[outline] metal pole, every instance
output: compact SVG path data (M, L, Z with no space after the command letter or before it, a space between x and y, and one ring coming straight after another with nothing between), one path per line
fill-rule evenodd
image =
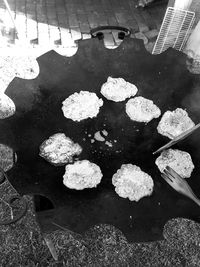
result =
M12 14L12 12L8 3L7 0L3 0L7 10L12 21L17 34L19 41L21 39L20 36L19 31L15 22L15 20Z

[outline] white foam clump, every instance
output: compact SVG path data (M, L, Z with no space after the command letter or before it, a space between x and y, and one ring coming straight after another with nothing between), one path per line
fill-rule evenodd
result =
M143 97L139 96L131 99L126 103L126 111L127 115L131 118L129 119L140 122L150 122L152 119L157 118L161 115L161 112L159 108L154 104L152 100L147 99Z
M115 187L116 192L120 197L127 198L131 201L138 201L142 198L146 196L148 196L152 194L154 185L152 178L146 173L141 170L138 166L130 164L122 164L121 168L113 175L112 179L112 183Z
M164 172L164 169L168 166L172 168L175 171L183 178L189 178L194 168L194 163L193 165L192 159L189 153L176 149L170 149L163 151L160 156L156 159L155 163L158 167L161 172Z
M122 78L116 78L108 77L107 82L102 85L101 90L101 94L106 98L115 102L118 102L123 101L127 98L132 97L130 96L135 96L138 90L136 86L126 81Z
M73 164L66 165L65 169L65 173L63 177L63 182L65 186L71 189L82 190L86 188L92 188L97 186L101 181L103 175L99 166L87 160L81 160L83 161L78 161Z
M182 133L186 131L195 126L194 122L191 119L188 115L187 111L186 111L181 108L177 108L176 110L172 111L166 111L163 115L158 125L157 129L159 134L166 136L171 139L175 138L176 137Z
M88 91L80 91L79 93L75 93L71 95L61 103L63 104L62 109L65 117L73 120L74 121L80 121L85 119L90 118L96 117L99 112L101 106L103 106L103 100L98 98L96 94Z
M13 115L15 113L16 109L14 102L6 95L2 92L0 94L0 119L4 119L9 117Z
M78 156L82 151L81 147L78 143L74 143L69 137L66 137L64 133L57 133L51 136L40 145L40 151L39 155L51 163L55 165L63 165L72 161L74 156Z

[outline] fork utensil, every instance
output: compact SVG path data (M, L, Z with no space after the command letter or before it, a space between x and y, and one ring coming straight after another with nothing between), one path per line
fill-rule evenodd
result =
M165 145L160 148L154 152L152 153L155 154L156 154L163 151L164 150L174 145L180 141L181 141L190 135L196 130L200 127L200 123L198 123L198 124L186 131L176 137L169 142Z
M181 177L178 173L174 171L171 167L167 166L164 171L165 172L161 174L162 178L174 189L178 192L188 197L192 200L198 205L200 206L200 201L194 193L189 185L184 178Z

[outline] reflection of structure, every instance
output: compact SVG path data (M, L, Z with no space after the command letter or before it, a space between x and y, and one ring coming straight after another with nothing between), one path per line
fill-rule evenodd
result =
M176 49L184 51L188 55L187 66L189 70L193 73L200 74L200 0L169 0L167 12L166 13L156 42L152 53L157 54L161 53L169 47L173 47ZM195 14L195 19L193 18Z
M170 47L172 47L180 51L183 50L184 47L187 41L188 37L193 25L195 18L195 14L196 13L185 10L171 7L168 7L162 23L160 31L157 39L152 53L155 54L159 54L161 53Z
M170 0L169 5L165 14L161 28L156 42L153 50L153 54L157 54L161 53L167 49L167 48L172 47L178 50L183 50L190 34L192 30L193 25L195 21L195 12L191 11L190 12L191 3L192 5L192 0Z

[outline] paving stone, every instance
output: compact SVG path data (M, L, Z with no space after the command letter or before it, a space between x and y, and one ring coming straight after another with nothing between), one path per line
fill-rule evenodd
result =
M49 40L51 44L61 44L61 40L60 31L58 27L57 26L49 25Z
M108 25L108 21L106 16L105 13L99 13L98 16L98 25L101 26L107 26Z
M31 42L36 39L38 38L38 37L37 21L36 20L28 19L27 20L27 39Z
M87 17L88 17L88 21L89 21L90 28L94 28L98 26L98 16L93 12L91 13L89 13Z
M76 5L76 14L81 14L85 15L86 11L85 13L85 9L83 3L79 3L81 4Z
M45 45L49 43L49 29L47 24L39 22L38 25L38 44L41 45Z
M30 14L29 13L33 15L34 16L36 16L36 5L31 3L32 4L27 4L26 7L26 14Z
M123 26L125 26L132 29L134 32L138 32L139 31L139 27L136 20L134 19L130 19L132 20L128 20L127 23Z
M104 9L102 5L96 4L91 6L92 10L98 13L103 13L104 11Z
M46 7L44 6L39 5L39 7L37 4L36 8L36 12L38 20L41 18L39 17L46 15L47 13Z
M16 14L15 21L15 22L17 26L18 32L19 30L20 37L24 39L25 38L26 38L27 29L26 26L27 25L26 20L26 16Z
M115 18L115 14L112 12L106 12L108 23L110 26L114 26L119 25L119 24L116 17Z
M141 15L141 17L142 15L144 19L150 30L153 29L157 28L156 27L155 20L154 22L151 16L147 10L142 10Z
M78 19L76 14L68 14L69 24L70 28L75 27L79 27L79 24Z
M81 5L83 4L83 1L81 0L75 0L75 3L78 5L76 6ZM73 1L72 0L72 2L73 2Z
M155 6L156 17L158 21L158 25L161 25L162 22L165 14L166 12L166 8L160 9L159 6Z
M65 4L65 0L56 0L55 2L57 7L63 7Z
M60 28L61 41L61 45L65 47L72 46L74 45L74 42L71 34L69 30L70 29Z
M67 14L65 7L66 6L60 6L62 7L56 6L56 11L58 15L63 14Z
M131 11L132 11L132 13L137 22L139 29L140 32L145 32L149 30L149 27L147 26L143 16L141 15L141 11L140 11L136 8L135 7L135 3L133 2L129 2Z
M30 0L26 0L26 4L33 4L31 3L36 4L37 1ZM14 0L13 0L14 2L16 1ZM10 4L10 1L9 2Z
M150 40L157 37L159 33L160 32L156 29L154 29L149 31L148 31L144 33L146 37Z
M82 38L83 40L88 39L92 38L91 37L91 34L86 33L82 33Z
M84 14L78 14L77 16L81 31L81 32L86 33L90 31L90 27L89 23L87 19L87 16Z
M67 11L68 15L73 14L77 13L76 12L76 6L72 4L70 4L66 2L65 6Z
M56 19L57 17L56 10L55 6L50 6L52 7L47 7L47 15L48 19Z
M48 24L53 26L58 27L59 25L58 21L55 17L54 19L48 19Z
M24 0L20 0L16 1L16 10L19 12L25 12L26 3L25 5L26 1Z
M90 28L89 23L83 23L81 24L80 25L80 29L81 33L90 33Z
M54 0L51 1L47 0L46 1L46 6L54 6L55 4Z
M148 44L148 40L146 36L142 33L141 32L137 32L136 34L135 32L135 36L138 40L139 39L143 40L145 45Z
M101 0L101 3L103 7L104 12L108 12L107 11L109 12L112 11L112 7L110 1L108 0Z
M65 28L69 28L69 23L67 14L58 14L58 19L57 17L58 21L58 25L61 27Z
M152 8L148 10L149 13L151 17L151 20L153 20L155 24L156 27L153 28L160 29L161 24L162 20L161 21L159 17L158 19L158 16L156 8L157 7L153 8Z
M129 10L126 2L128 1L126 1L110 0L112 8L112 10L114 10L116 12L126 11Z
M75 41L81 39L82 37L81 32L79 27L74 27L70 29L71 35L72 35L72 39Z
M38 14L37 16L37 20L38 22L48 24L48 19L46 15L40 15L38 19ZM47 26L48 26L48 25L47 24Z
M124 13L122 12L116 12L115 15L117 20L120 26L121 25L126 25L128 20Z

